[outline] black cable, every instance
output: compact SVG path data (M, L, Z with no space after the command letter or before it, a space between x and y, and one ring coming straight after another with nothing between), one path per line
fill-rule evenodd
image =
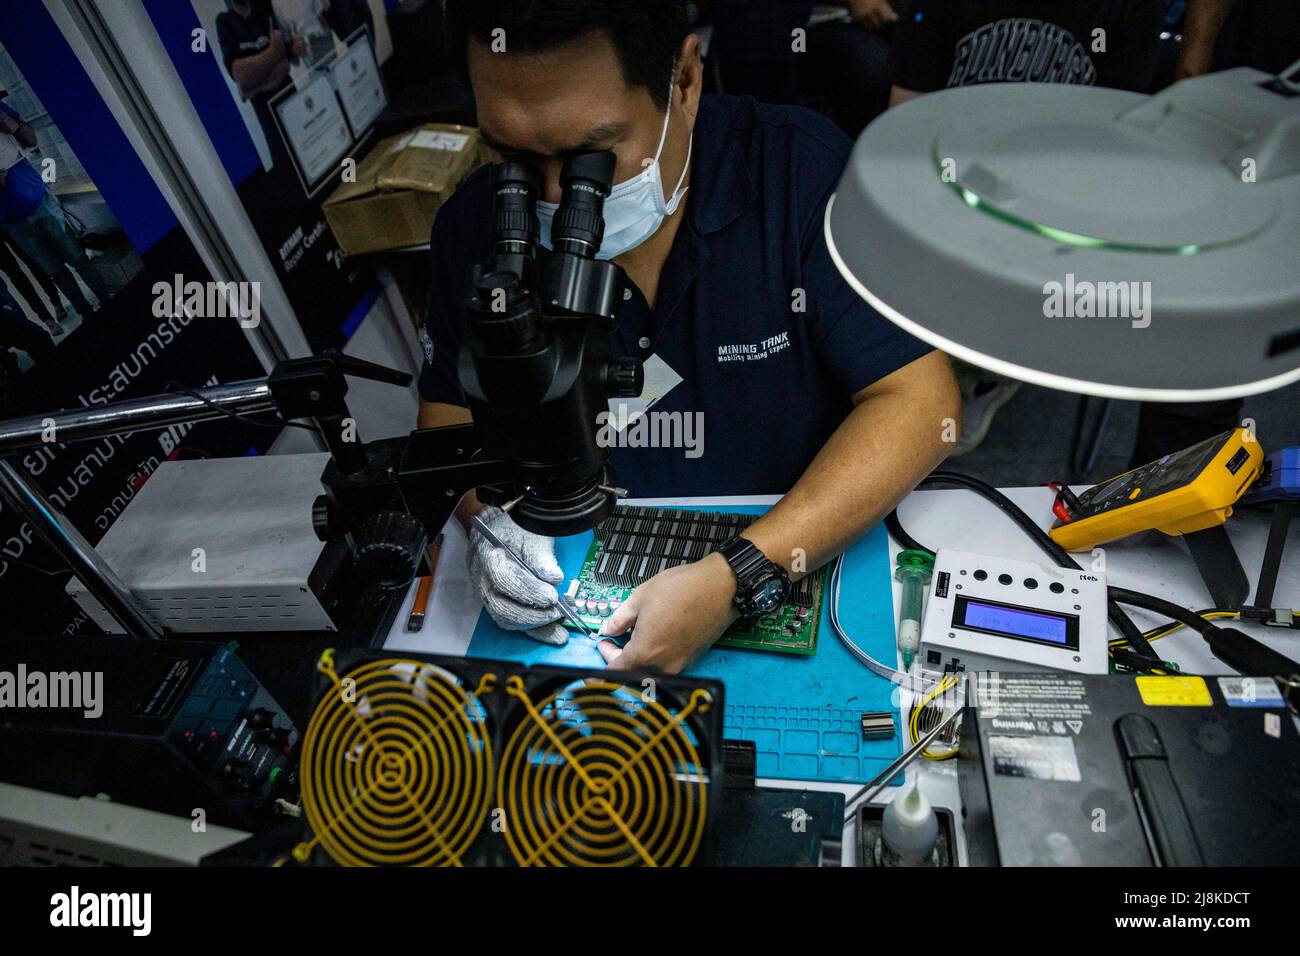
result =
M1193 611L1159 597L1116 586L1108 586L1108 616L1131 646L1110 647L1112 660L1133 670L1167 670L1171 665L1157 657L1146 638L1121 609L1121 604L1148 610L1184 624L1202 635L1217 658L1239 673L1271 675L1279 681L1284 698L1293 711L1300 713L1300 664L1241 631L1218 626ZM951 472L934 472L919 483L918 488L930 485L954 485L972 490L997 505L1063 566L1082 570L1076 562L1017 506L996 489L977 479ZM933 554L905 533L894 511L886 519L887 526L900 541Z
M1072 556L1044 531L1018 506L997 489L981 480L955 472L935 471L920 481L918 488L933 486L954 486L973 491L999 508L1045 551L1058 565L1079 570L1083 569Z
M944 471L934 471L916 486L922 488L933 486L956 486L975 492L996 506L1008 516L1060 566L1079 570L1083 570L1073 557L1018 506L993 486L970 476ZM1147 665L1136 669L1146 669L1163 663L1141 632L1115 600L1110 599L1107 606L1108 618L1125 640L1136 657L1146 659ZM895 510L885 517L886 526L899 542L913 549L934 553L911 537L902 527ZM1120 655L1125 665L1132 668L1135 662L1130 655Z
M1240 674L1272 677L1278 682L1283 698L1293 711L1300 713L1300 663L1238 629L1220 627L1196 613L1164 599L1123 588L1111 588L1115 600L1121 603L1149 610L1180 622L1201 634L1216 658Z
M1078 498L1065 483L1051 482L1047 486L1055 491L1060 499L1064 502L1068 511L1073 512L1081 509L1081 503Z
M1108 585L1108 618L1118 631L1129 647L1135 650L1141 656L1158 659L1145 634L1139 629L1122 609L1114 598L1113 594Z
M58 577L68 573L68 569L52 570L42 567L33 563L16 558L0 553L0 564L11 564L16 566L23 567L49 577Z
M1159 597L1112 585L1108 591L1118 603L1145 609L1179 622L1195 630L1203 636L1211 631L1218 630L1217 626L1196 612Z
M897 515L897 511L893 510L885 517L884 522L889 533L906 550L913 550L922 551L934 555L933 551L918 542L909 535L902 526Z
M188 396L241 423L249 424L258 427L269 428L294 427L304 429L316 434L322 434L316 426L291 421L279 420L273 423L256 421L251 418L251 414L267 414L263 411L251 413L238 413L217 404L213 402L195 390L184 387L173 381L169 381L164 384L170 391Z

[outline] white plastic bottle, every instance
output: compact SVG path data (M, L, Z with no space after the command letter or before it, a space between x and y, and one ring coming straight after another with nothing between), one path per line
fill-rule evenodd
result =
M920 791L918 783L914 781L886 807L882 821L882 838L878 853L878 862L885 866L935 866L935 846L938 835L938 819L930 803Z

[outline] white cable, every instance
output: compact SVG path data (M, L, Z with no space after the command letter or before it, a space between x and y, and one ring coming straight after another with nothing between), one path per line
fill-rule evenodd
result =
M828 617L832 629L851 654L875 674L902 687L907 687L915 694L932 688L937 682L920 675L913 675L881 663L873 657L854 641L844 629L839 619L839 602L843 563L846 555L841 554L834 561L830 570L830 601L828 609Z

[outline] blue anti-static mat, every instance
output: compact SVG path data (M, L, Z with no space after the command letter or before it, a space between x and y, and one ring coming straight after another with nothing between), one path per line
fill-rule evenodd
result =
M707 651L686 674L719 679L725 684L726 713L725 732L728 738L753 740L757 746L760 777L857 782L870 780L901 752L897 715L893 740L863 741L859 719L864 711L894 711L893 684L872 673L850 655L829 627L828 599L823 601L817 651L810 657L719 647ZM842 577L840 616L844 628L871 655L886 663L896 660L889 556L886 531L879 525L847 553ZM592 641L574 636L565 647L553 647L502 631L483 613L468 648L469 656L590 668L604 665ZM557 540L557 557L569 580L577 573L590 546L591 533ZM738 506L698 509L759 514L767 508Z

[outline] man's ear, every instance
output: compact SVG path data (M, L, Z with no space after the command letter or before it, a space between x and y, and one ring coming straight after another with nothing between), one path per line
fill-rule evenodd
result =
M696 118L703 86L703 69L701 44L698 35L691 33L684 40L678 54L675 85L682 95L683 111L693 127Z

